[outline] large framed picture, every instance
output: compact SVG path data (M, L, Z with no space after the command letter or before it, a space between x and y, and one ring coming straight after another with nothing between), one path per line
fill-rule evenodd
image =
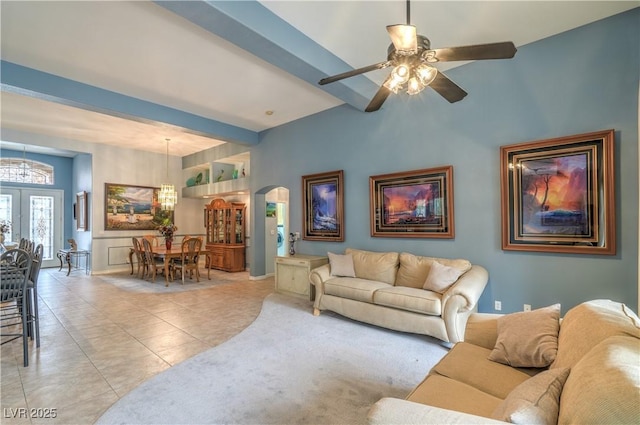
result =
M370 210L371 236L378 237L431 238L454 238L453 167L449 166L373 176L370 177Z
M154 230L164 223L169 222L174 223L173 211L168 211L162 210L158 198L159 188L154 187L138 186L119 184L105 183L105 230Z
M76 203L75 207L76 209L75 214L77 229L79 231L88 231L88 215L87 192L83 191L76 194Z
M321 241L344 241L344 202L343 179L343 170L302 176L303 198L303 239Z
M500 148L501 162L502 249L507 250L612 255L616 254L615 222L614 163L614 129L505 146Z

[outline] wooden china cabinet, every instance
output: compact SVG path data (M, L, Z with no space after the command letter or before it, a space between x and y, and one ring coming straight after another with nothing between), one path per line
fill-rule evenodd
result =
M230 272L245 271L245 227L246 207L244 203L232 202L227 202L223 199L214 199L205 208L206 246L211 253L211 259L209 267Z

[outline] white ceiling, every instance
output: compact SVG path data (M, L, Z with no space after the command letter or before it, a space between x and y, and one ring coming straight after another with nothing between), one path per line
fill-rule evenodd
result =
M1 7L1 52L2 60L252 131L259 132L345 103L310 80L306 81L262 59L161 6L149 1L51 1L39 2L2 0ZM511 41L520 46L638 6L639 1L492 1L413 1L411 5L411 21L435 48L503 41ZM51 101L46 98L8 91L3 86L1 120L2 128L96 143L103 143L165 153L167 138L171 139L171 155L183 156L220 144L214 131L208 134L173 125L136 118L128 119ZM389 41L385 25L405 22L405 0L389 1L262 1L265 7L299 31L301 40L306 36L354 68L361 67L385 60ZM365 75L379 85L388 71L375 71ZM437 65L441 71L456 64Z

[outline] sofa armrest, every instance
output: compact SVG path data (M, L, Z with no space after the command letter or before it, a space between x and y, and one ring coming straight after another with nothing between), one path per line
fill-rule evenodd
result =
M444 307L449 299L454 296L459 295L463 297L465 301L461 311L470 311L474 309L488 282L488 273L486 269L478 265L473 265L470 270L469 270L460 277L455 284L450 287L442 296L442 303Z
M473 265L471 269L461 276L456 283L449 288L442 296L442 319L444 320L449 342L454 343L464 340L466 323L468 316L477 309L477 302L481 295L488 281L488 272L482 267L478 265Z
M474 313L469 316L467 321L465 333L465 341L488 349L494 349L497 338L497 319L502 316L501 314L479 313Z
M505 424L505 422L498 421L483 417L440 408L395 398L383 398L372 406L368 414L368 424L373 425L404 424L408 425L439 424Z
M324 293L324 282L331 278L331 273L330 264L325 264L321 266L311 270L309 277L309 281L314 285L315 289L315 301L314 306L316 309L318 308L320 299Z

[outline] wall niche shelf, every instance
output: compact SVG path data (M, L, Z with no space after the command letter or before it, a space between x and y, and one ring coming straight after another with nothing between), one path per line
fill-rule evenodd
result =
M247 147L236 147L236 145L226 144L183 157L183 180L186 186L182 187L182 198L203 198L217 196L238 194L242 192L248 192L250 187L249 171L250 167L250 152L246 151ZM202 178L195 178L200 174ZM196 180L197 184L193 185Z
M238 178L240 179L229 180L182 188L182 197L187 198L202 198L211 195L219 195L232 194L249 190L249 178Z

